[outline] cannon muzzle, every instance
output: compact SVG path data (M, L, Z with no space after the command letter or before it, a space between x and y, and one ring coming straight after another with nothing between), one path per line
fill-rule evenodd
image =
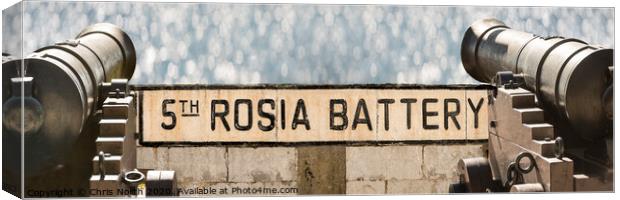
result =
M612 84L613 49L590 45L578 39L566 38L558 36L544 37L512 29L499 20L493 19L485 19L474 22L467 30L462 41L461 52L461 57L465 70L478 81L491 83L498 72L507 71L522 75L524 80L522 87L535 93L539 103L545 108L550 108L561 117L565 118L576 131L585 139L595 140L610 133L604 130L610 127L612 117L607 114L612 113L610 103L611 96L609 92Z

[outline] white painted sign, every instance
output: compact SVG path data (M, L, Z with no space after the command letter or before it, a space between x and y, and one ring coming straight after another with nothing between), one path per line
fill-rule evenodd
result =
M192 88L186 87L157 89L153 88L137 88L140 92L140 131L143 142L201 143L208 142L311 142L334 141L411 141L434 140L473 140L486 139L488 132L488 88L442 87L427 89L423 88L379 87L314 87L309 86L304 88L252 87L216 87Z

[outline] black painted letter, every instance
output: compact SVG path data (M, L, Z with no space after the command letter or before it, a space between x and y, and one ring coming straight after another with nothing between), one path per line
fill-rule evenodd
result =
M369 130L372 130L372 126L368 111L366 104L364 99L360 99L357 105L357 106L354 118L352 125L352 130L356 130L357 126L358 123L367 124ZM364 118L362 119L359 118L360 113L360 109L364 114Z
M281 111L280 113L281 127L282 130L285 130L286 124L286 112L285 108L286 108L285 104L285 100L283 99L281 99L280 104L280 111Z
M478 128L479 120L479 112L481 108L484 101L484 98L480 98L480 100L478 102L477 106L474 106L472 101L470 100L472 99L468 99L469 106L471 107L473 112L474 112L474 128Z
M395 100L393 99L379 99L378 102L380 104L384 104L384 116L385 114L384 120L384 124L385 130L389 130L389 104L391 104L395 103ZM409 125L410 127L410 124Z
M310 125L307 114L306 108L303 99L299 99L296 106L292 123L292 129L294 130L296 129L298 124L304 124L306 129L306 130L310 130ZM300 111L303 117L302 119L298 119L300 113Z
M169 130L173 129L176 125L176 116L174 112L170 111L167 110L167 105L170 104L174 104L176 100L172 99L166 99L162 101L162 115L165 117L169 117L171 118L171 122L170 124L166 124L163 122L161 123L161 127L167 130Z
M347 105L345 100L343 99L331 99L330 102L330 129L333 130L343 130L347 128L348 124L347 109ZM341 118L343 122L342 123L341 125L335 125L334 122L334 118L337 117ZM335 104L340 104L342 107L342 111L340 112L334 112Z
M407 116L407 128L408 130L411 129L411 104L417 102L417 99L413 98L404 98L400 100L401 103L405 103L406 104Z
M270 105L271 109L271 110L275 110L275 101L272 99L260 99L258 102L258 113L260 117L267 118L269 121L269 125L267 126L264 125L261 120L259 120L258 125L259 129L263 131L270 131L274 129L275 121L275 115L272 113L265 112L263 109L263 105L266 104Z
M237 130L244 131L250 130L252 126L252 121L253 121L252 117L253 113L252 108L252 101L249 99L236 99L234 105L234 125ZM239 108L241 104L246 104L248 109L247 114L247 124L242 126L239 122Z
M223 100L212 100L211 105L211 129L214 130L215 130L215 121L216 117L222 118L221 119L223 124L226 130L226 131L230 131L230 128L226 120L225 116L228 115L229 111L228 106L228 102L229 101L221 99ZM216 105L219 104L220 104L224 106L224 111L220 112L216 112Z
M425 129L437 129L440 127L437 125L429 125L428 122L428 117L433 116L438 116L438 112L431 112L427 111L427 104L430 103L437 103L438 101L438 99L432 98L430 99L423 99L422 102L422 109L423 127Z
M457 129L460 130L460 125L457 119L456 118L457 115L460 114L460 103L458 99L452 98L446 98L448 99L444 99L444 129L447 130L449 125L448 118L451 118ZM455 111L448 112L449 105L447 104L452 103L457 106L456 107Z

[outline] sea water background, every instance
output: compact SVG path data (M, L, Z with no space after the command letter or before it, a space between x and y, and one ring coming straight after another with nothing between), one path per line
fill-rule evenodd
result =
M460 59L460 44L462 35L470 24L479 18L492 17L502 20L510 27L542 35L559 35L578 38L590 43L613 48L614 18L613 8L539 7L422 6L376 5L252 4L208 3L92 2L53 2L25 1L22 21L16 13L4 12L3 43L3 52L15 54L21 50L14 41L23 21L23 51L25 55L43 46L74 37L84 27L97 22L107 22L119 25L128 33L134 43L137 53L137 66L131 84L245 84L268 83L321 84L393 83L444 84L478 83L464 71Z

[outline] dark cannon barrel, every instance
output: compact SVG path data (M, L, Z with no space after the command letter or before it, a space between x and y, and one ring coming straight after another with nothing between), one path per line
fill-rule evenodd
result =
M73 39L61 42L41 48L22 59L3 61L3 126L4 134L23 135L24 139L24 146L25 169L28 175L34 175L61 164L66 159L67 151L76 143L87 121L94 113L104 100L101 94L102 83L118 78L130 79L135 69L136 55L134 47L128 35L117 26L105 23L99 23L86 28ZM19 103L15 103L21 95L20 88L24 90L24 108L23 113L24 121L21 125L21 107Z
M494 19L483 19L473 23L467 30L462 41L461 52L461 57L465 70L474 78L479 81L488 83L492 82L498 71L510 71L515 74L521 74L524 79L524 87L537 95L538 101L542 103L543 107L552 109L560 115L566 118L571 125L584 139L595 140L609 134L606 130L611 122L609 114L611 110L610 104L611 94L604 92L612 87L613 49L590 45L580 40L556 36L550 37L543 37L509 28L501 21Z

